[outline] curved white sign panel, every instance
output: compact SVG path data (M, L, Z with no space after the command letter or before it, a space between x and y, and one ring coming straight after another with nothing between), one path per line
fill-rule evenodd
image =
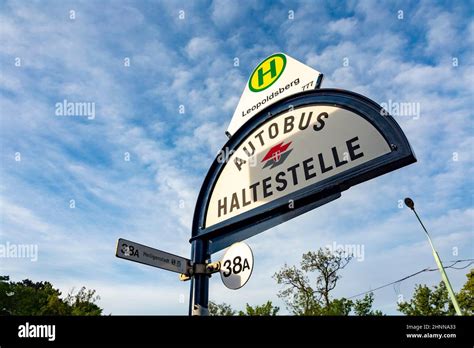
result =
M205 222L205 227L211 226L328 178L388 153L392 150L384 137L372 124L356 113L338 107L321 105L314 105L299 108L283 113L254 130L226 161L229 161L220 174L211 195Z
M199 194L193 220L191 241L201 240L211 254L340 197L342 192L353 186L415 162L416 158L403 132L395 121L381 106L369 99L353 92L335 89L318 89L297 94L274 103L247 121L227 142L209 169Z

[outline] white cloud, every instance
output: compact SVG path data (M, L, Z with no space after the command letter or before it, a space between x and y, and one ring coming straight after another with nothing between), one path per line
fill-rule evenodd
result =
M354 18L343 18L338 20L330 22L328 26L328 31L339 34L344 36L348 35L352 35L356 29L357 24L357 20Z
M452 40L458 35L453 26L456 21L454 17L448 13L441 13L432 18L428 20L427 44L426 50L431 53L439 54L440 55L449 54L451 50L455 49L455 40Z
M45 234L46 233L51 232L51 227L48 223L44 221L33 212L29 209L22 207L10 202L3 198L2 198L0 202L0 209L2 212L2 225L7 222L22 226L32 230L38 232ZM7 235L3 233L2 234L4 238L12 237L12 234ZM18 235L15 237L19 237Z
M240 3L230 0L214 0L211 7L211 16L212 20L217 26L222 27L229 26L237 23L240 19L245 18L248 10L256 7L256 2L252 1L240 2Z
M217 48L216 40L206 37L193 37L188 43L186 47L186 51L189 56L194 59L199 58L204 56L209 58L213 56L214 53Z

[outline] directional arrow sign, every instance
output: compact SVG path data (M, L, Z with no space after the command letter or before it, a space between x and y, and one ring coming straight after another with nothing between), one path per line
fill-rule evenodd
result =
M190 260L185 258L156 249L134 242L120 238L118 241L116 252L116 256L120 258L140 263L159 268L178 273L187 274L190 267Z

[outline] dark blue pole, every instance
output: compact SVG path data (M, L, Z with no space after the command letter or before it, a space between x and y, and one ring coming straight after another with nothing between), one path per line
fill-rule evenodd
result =
M190 284L189 302L188 315L190 316L192 315L192 311L194 300L194 277L191 277ZM194 243L192 243L191 246L191 252L190 259L192 263L194 260Z
M192 315L199 315L204 316L208 315L208 300L209 278L208 274L195 274L193 277L193 283L194 289L192 299L193 303L192 308ZM193 241L193 264L205 264L210 257L209 252L208 241L204 241L200 239Z

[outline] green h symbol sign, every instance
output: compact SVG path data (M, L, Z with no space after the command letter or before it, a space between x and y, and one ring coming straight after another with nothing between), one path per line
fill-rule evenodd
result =
M263 85L264 81L263 80L264 76L270 73L271 78L273 78L277 75L275 58L269 62L270 66L269 70L268 70L264 72L263 67L262 67L257 71L258 77L258 84L259 86Z
M273 84L280 76L283 72L286 66L286 58L284 54L279 53L273 55L269 57L259 64L252 74L249 80L248 86L251 91L255 92L259 92L264 90Z

